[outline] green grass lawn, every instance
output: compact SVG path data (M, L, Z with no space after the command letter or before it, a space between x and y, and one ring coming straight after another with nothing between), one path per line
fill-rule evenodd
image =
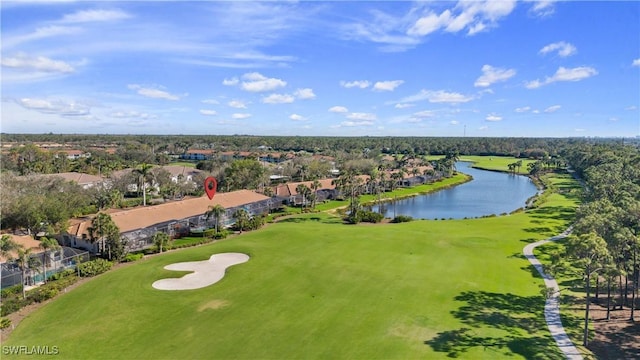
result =
M463 161L470 161L474 163L473 167L481 169L497 171L501 171L508 172L508 164L516 162L522 160L522 167L518 171L518 173L523 174L528 174L529 172L526 166L530 163L535 162L535 160L526 159L521 159L513 157L487 156L471 156L466 155L459 158Z
M570 194L552 194L543 206L530 212L501 217L465 220L427 221L378 225L344 225L340 219L326 214L308 214L283 220L259 230L208 245L162 254L104 274L59 297L26 318L3 345L46 345L59 347L61 358L86 359L305 359L309 358L366 359L470 358L549 359L562 358L544 322L544 302L539 286L542 282L522 254L522 249L527 243L556 234L567 226L576 201ZM177 262L202 260L221 252L241 252L252 256L248 262L231 267L222 281L206 288L188 291L158 291L150 286L156 280L183 274L164 270L163 266Z
M194 168L196 167L196 162L194 161L173 161L169 163L169 165L178 166L184 166Z
M473 167L486 170L509 172L508 164L522 160L522 167L518 171L519 174L528 174L527 165L536 161L529 159L521 159L513 157L493 156L483 156L461 155L459 160L474 162ZM443 157L441 156L428 156L428 160L433 160Z

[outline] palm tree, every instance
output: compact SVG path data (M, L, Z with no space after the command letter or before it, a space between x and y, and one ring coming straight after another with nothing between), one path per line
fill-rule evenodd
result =
M22 248L22 246L13 240L10 235L5 234L0 237L0 257L6 258L8 262L13 256L13 252L17 250Z
M109 253L108 256L111 260L111 249L115 242L120 241L120 231L116 224L112 220L111 216L102 212L96 215L96 216L92 221L92 226L88 229L91 241L94 242L99 242L99 251L102 256L106 249ZM106 246L108 242L110 246Z
M311 189L305 185L303 184L299 184L296 188L297 193L301 195L302 197L301 211L305 208L307 200L307 198L310 194L311 193Z
M154 234L153 241L156 246L157 246L159 254L160 252L161 254L163 250L171 240L168 234L167 234L163 232L157 232Z
M133 170L134 173L138 175L139 181L141 182L143 191L143 206L146 206L146 184L148 180L152 179L153 172L152 174L151 170L153 166L154 165L150 164L143 163L140 167Z
M18 248L17 251L18 255L16 259L16 263L18 267L21 271L22 279L22 289L23 299L26 299L26 281L27 273L30 273L31 269L37 268L39 264L38 259L31 257L31 249Z
M44 284L47 280L46 273L46 268L49 257L48 254L50 250L54 251L61 248L57 241L53 238L44 237L39 240L41 241L40 246L41 249L44 250L42 266L43 266L43 272Z
M320 182L316 179L317 180L314 180L311 186L312 191L313 189L312 198L312 207L314 210L316 205L317 199L317 193L318 189L322 186Z
M206 219L209 220L213 215L215 218L215 232L218 233L219 223L220 225L220 219L221 215L225 214L226 210L222 205L218 204L211 206L209 206L209 210L205 213Z
M246 227L250 219L249 213L244 209L240 208L234 212L233 217L236 221L236 225L239 229L240 233L242 233L244 227L245 228Z

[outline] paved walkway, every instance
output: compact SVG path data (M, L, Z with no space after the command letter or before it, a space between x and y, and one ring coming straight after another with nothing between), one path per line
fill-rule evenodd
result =
M566 237L571 232L571 227L559 235L527 245L523 250L524 255L540 274L543 278L547 288L552 288L553 292L546 301L544 311L546 321L551 334L560 349L565 355L567 359L577 360L583 358L566 333L562 324L559 307L559 287L557 281L552 277L544 272L543 267L539 260L532 254L536 247L552 241L556 241Z

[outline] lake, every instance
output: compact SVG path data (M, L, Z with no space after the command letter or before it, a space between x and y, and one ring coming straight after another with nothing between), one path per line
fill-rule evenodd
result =
M392 218L398 215L405 215L420 219L447 219L452 218L457 219L478 217L511 212L526 205L526 201L537 193L537 188L527 176L475 169L471 167L472 163L459 161L456 165L457 170L473 177L473 181L426 195L420 195L381 204L379 210L378 205L370 207L372 211L383 213L385 217Z

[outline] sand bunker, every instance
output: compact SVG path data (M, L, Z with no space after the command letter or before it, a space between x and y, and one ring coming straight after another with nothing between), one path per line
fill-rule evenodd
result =
M222 279L225 275L226 268L234 265L243 263L249 261L249 256L241 253L223 253L212 255L209 260L190 262L175 263L163 267L168 270L181 271L194 271L180 278L162 279L154 282L152 285L155 289L164 290L188 290L197 289L212 285Z

